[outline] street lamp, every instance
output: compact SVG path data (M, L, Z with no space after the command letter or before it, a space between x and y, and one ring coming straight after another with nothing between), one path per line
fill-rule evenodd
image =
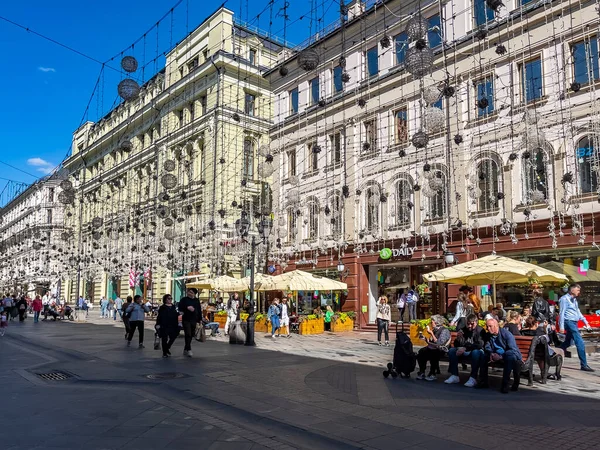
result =
M254 286L255 264L255 257L256 249L261 242L256 243L256 236L252 234L251 244L250 267L250 307L248 313L246 339L245 345L250 346L254 346L254 324L255 320L254 315ZM246 212L242 210L242 217L236 221L235 225L238 235L245 241L250 231L251 223ZM263 243L265 243L272 230L272 221L264 216L261 221L257 224L257 229Z

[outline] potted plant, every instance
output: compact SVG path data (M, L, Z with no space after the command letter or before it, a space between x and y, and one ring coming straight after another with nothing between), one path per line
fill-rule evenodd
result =
M227 321L227 312L225 311L218 311L214 313L214 322L215 322L219 323L219 327L222 329L224 328Z
M299 334L303 335L306 334L320 334L324 332L324 322L322 314L310 314L308 315L301 315L298 320L299 326Z
M337 332L352 331L354 327L354 321L357 314L353 311L346 312L341 312L334 314L331 324L331 332Z

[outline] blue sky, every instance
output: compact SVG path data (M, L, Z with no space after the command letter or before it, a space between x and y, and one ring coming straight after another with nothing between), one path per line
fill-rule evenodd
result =
M0 77L3 105L0 111L0 161L13 165L27 174L0 163L0 177L30 183L47 173L64 159L70 148L72 132L79 126L100 74L101 65L0 19L0 46L3 50ZM108 0L93 3L70 0L22 0L1 2L0 16L20 24L101 61L105 61L125 49L143 34L176 4L178 0ZM205 17L221 5L222 1L204 0L184 0L174 11L172 25L170 16L159 25L158 37L155 30L147 34L145 62L150 63L144 72L145 81L153 75L156 50L161 54L186 35L186 25L191 32ZM269 25L269 0L247 0L248 11L244 0L241 17L266 31L283 36L283 18L277 14L284 4L284 0L273 0L273 25ZM122 75L106 68L93 98L86 118L95 121L99 115L107 112L116 100L116 85ZM289 0L287 40L296 44L308 38L310 33L311 2L294 0ZM339 9L337 0L315 0L319 19L325 14L325 18L312 23L313 32L336 19ZM141 61L145 59L143 39L135 47L132 54ZM240 0L225 3L240 17ZM108 64L118 68L120 58ZM0 180L0 191L4 186L5 180ZM156 68L164 65L162 58ZM264 10L260 18L255 17Z

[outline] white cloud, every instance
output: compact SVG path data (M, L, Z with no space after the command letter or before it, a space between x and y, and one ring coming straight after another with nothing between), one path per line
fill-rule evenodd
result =
M54 164L43 159L38 157L36 157L27 159L27 163L29 166L36 167L36 170L44 174L50 174L54 170L55 166Z
M56 69L51 67L45 67L41 66L37 69L45 73L52 72L56 72Z

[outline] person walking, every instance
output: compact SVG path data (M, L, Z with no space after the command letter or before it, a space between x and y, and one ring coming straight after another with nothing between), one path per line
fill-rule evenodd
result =
M159 336L162 342L163 359L171 356L170 349L180 332L178 323L179 313L176 306L173 305L172 296L166 293L163 297L163 304L159 307L156 322L156 328Z
M239 307L239 303L238 294L234 293L229 299L227 305L227 320L225 326L225 335L228 336L229 332L230 325L237 320L237 316Z
M272 332L272 338L276 338L275 331L279 330L280 326L280 322L279 318L280 312L279 303L279 299L275 298L272 303L269 307L267 316L269 321L271 322Z
M418 294L414 291L414 285L409 291L407 295L407 301L406 301L409 311L409 321L416 320L417 320L417 304L419 300Z
M116 299L114 301L113 318L116 322L117 313L122 320L123 315L122 312L123 304L123 300L117 295Z
M36 296L32 303L32 308L34 316L34 323L38 323L39 321L40 314L43 308L42 301L42 300L39 295L36 295Z
M144 340L144 327L145 313L149 311L147 309L142 303L142 299L140 295L135 295L132 303L127 308L126 313L130 314L129 322L130 328L127 342L127 346L129 347L135 331L137 328L139 339L139 348L144 348L143 342Z
M567 350L573 340L577 350L581 370L588 372L595 372L587 363L587 358L585 349L585 345L578 328L578 321L583 321L587 330L592 330L587 320L580 311L576 297L580 296L581 288L579 284L573 284L569 286L568 293L561 297L559 301L560 314L559 317L559 328L561 332L566 334L564 342L561 346L567 358L571 355Z
M391 318L391 309L386 296L380 296L377 306L377 313L376 318L377 322L378 334L377 339L380 346L382 345L381 340L382 332L386 333L385 334L385 346L389 346L389 325Z
M405 289L402 289L397 298L397 302L396 304L399 314L399 318L402 323L404 322L404 314L407 302L407 295Z
M22 298L18 301L16 306L18 311L19 318L19 322L23 323L25 319L25 315L27 311L27 301L24 297L20 297Z
M196 288L189 288L186 292L187 295L180 300L178 307L179 312L182 313L182 327L183 325L185 343L183 352L184 356L191 357L193 356L191 345L192 339L195 334L198 322L201 321L201 305L197 297L198 291Z
M130 315L126 312L128 307L130 306L133 301L133 298L129 295L126 299L126 303L123 304L121 309L123 322L125 327L125 339L127 339L129 334L130 328Z
M280 312L281 310L280 319L280 331L281 333L281 328L286 327L286 336L291 339L290 328L290 323L288 303L288 298L284 297L280 306Z
M100 308L101 318L105 318L108 317L108 305L109 303L107 299L103 297L102 297L100 301Z

